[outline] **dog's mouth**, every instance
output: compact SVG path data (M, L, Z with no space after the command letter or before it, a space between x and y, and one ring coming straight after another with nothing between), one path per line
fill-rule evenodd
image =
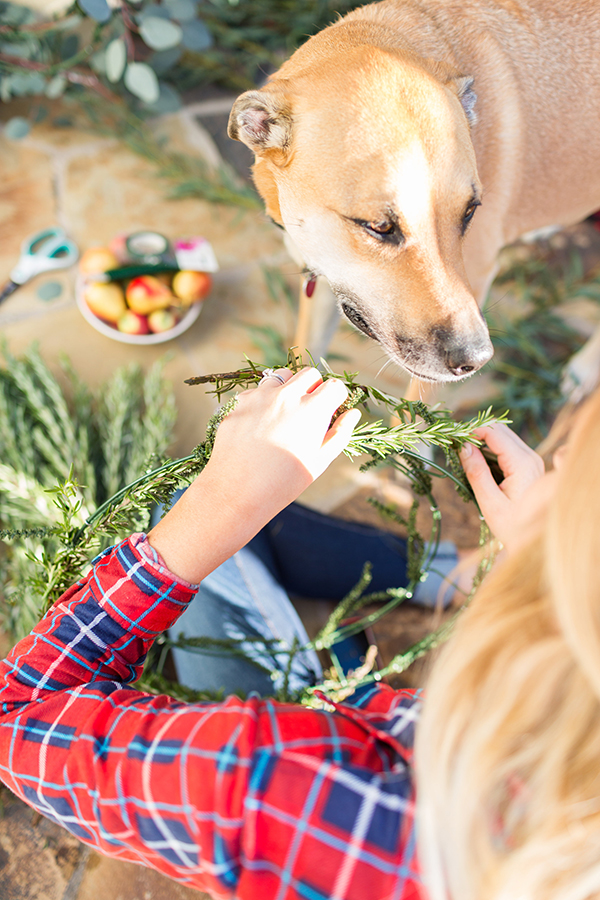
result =
M341 304L341 308L344 314L354 326L366 335L374 340L379 341L378 337L362 314L358 312L355 308L351 306L346 302L342 300Z
M447 336L443 330L437 329L430 342L423 343L395 335L386 338L378 335L364 315L338 293L341 308L344 314L355 327L370 338L380 343L390 357L412 376L420 380L433 383L462 381L474 374L491 355L484 346L478 347L476 343L471 347L467 341L466 348L458 348L458 354L461 358L457 361L451 358L457 354L457 347L449 348L442 344L441 338Z
M465 380L471 376L475 372L474 368L471 372L466 372L460 375L446 374L442 375L438 374L434 375L424 373L412 368L403 361L400 364L411 376L425 382L433 383L454 382Z

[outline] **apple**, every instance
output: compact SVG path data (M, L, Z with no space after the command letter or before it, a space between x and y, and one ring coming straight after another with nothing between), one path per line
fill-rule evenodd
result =
M84 295L87 305L96 316L113 324L116 324L127 308L123 291L118 284L102 282L91 282L85 288Z
M84 274L89 275L97 274L118 267L119 261L113 252L107 247L91 247L86 250L81 257L79 264L80 271Z
M150 331L156 333L160 333L168 331L174 327L177 323L177 317L172 310L163 309L161 310L156 310L148 315L148 319L147 320Z
M173 302L173 296L169 287L151 275L143 275L130 280L126 290L126 299L130 309L139 314L146 315L156 310L168 307Z
M133 335L139 335L148 334L150 330L147 318L129 309L122 314L117 323L117 329L121 332Z
M176 297L180 299L183 305L187 305L204 300L209 293L212 287L212 278L208 273L188 270L181 270L174 276L172 284L172 290Z

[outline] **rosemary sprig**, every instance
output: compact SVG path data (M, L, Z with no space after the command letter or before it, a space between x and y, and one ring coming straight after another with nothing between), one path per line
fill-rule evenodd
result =
M408 421L392 427L386 426L382 420L358 425L355 429L352 437L344 452L350 457L365 454L383 458L395 453L401 453L408 449L413 449L420 444L447 448L469 442L480 446L481 442L473 433L475 429L496 423L506 421L506 413L495 417L489 408L467 422L455 421L443 414L431 423L424 426L417 421Z
M171 438L175 415L173 396L163 378L160 363L143 376L138 366L116 371L110 382L94 393L79 380L67 359L61 361L66 387L47 368L34 345L19 359L3 348L5 364L0 370L0 524L5 545L0 574L0 618L6 631L17 638L32 628L42 608L82 575L94 555L107 544L110 536L121 536L120 525L128 532L146 526L149 508L130 504L107 522L107 532L75 550L66 545L106 498L108 489L119 491L126 482L161 463Z
M508 422L507 413L493 416L491 407L466 422L453 420L448 410L430 408L421 402L395 398L372 386L356 382L357 373L336 373L321 359L323 380L333 378L343 381L350 395L337 413L361 403L367 410L369 400L401 420L400 424L389 427L381 419L357 425L344 452L350 457L368 454L377 459L384 459L392 455L415 449L418 445L435 446L456 451L465 443L482 444L472 432L478 428L498 422ZM197 376L185 380L185 384L194 385L202 384L214 385L213 393L220 399L222 395L240 388L244 389L260 382L266 366L247 360L248 365L237 370ZM289 366L296 372L302 365L302 358L291 350L286 361L281 361L280 366Z
M141 457L155 442L145 443L145 428L156 439L161 430L160 382L155 374L146 385L144 394L149 411L133 425L127 398L123 396L124 384L140 384L139 372L124 370L114 382L100 405L105 419L98 427L103 447L120 460L100 475L103 484L116 484L117 474L132 470L124 461L136 452L135 444L142 444L144 451L137 449L137 477L117 489L110 497L87 508L85 489L79 486L73 466L62 480L51 489L53 504L48 503L48 489L41 489L42 505L32 497L41 493L31 476L21 477L21 505L38 508L39 513L5 535L14 551L22 539L35 543L27 553L15 554L22 583L31 588L27 606L31 618L31 596L36 596L38 612L57 599L66 588L84 574L93 556L111 540L122 538L146 519L152 503L168 508L174 489L196 477L209 460L219 424L237 403L237 395L225 403L209 421L205 439L190 455L171 461L158 454L158 466L140 462ZM412 481L416 494L426 496L433 514L430 538L425 542L416 527L417 500L405 520L391 507L381 511L406 525L408 533L408 585L367 594L371 573L367 565L358 585L342 601L316 639L306 646L318 649L330 648L335 665L335 643L381 620L400 603L411 598L418 583L428 576L439 540L441 514L432 493L432 476L452 478L458 489L465 490L459 475L452 471L458 449L467 441L479 443L472 431L497 421L487 409L466 423L453 421L448 411L392 397L371 386L357 383L355 373L336 374L323 364L323 377L343 379L350 394L345 406L361 403L369 412L369 402L395 414L401 422L389 428L379 419L357 427L349 446L349 456L370 455L369 465L388 464L400 468ZM357 680L337 672L337 690L345 693L356 684L377 681L386 673L398 673L446 637L452 625L448 624L396 657L382 673L363 670ZM207 384L217 396L259 382L265 367L246 359L246 365L238 370L201 376L187 382ZM201 636L183 641L198 651L245 654L246 639L236 646L218 647ZM288 657L285 667L277 666L284 683L277 696L286 699L289 676L295 655L304 648L296 646L276 652ZM414 449L421 444L443 447L448 468L424 459ZM149 688L165 686L162 671L167 647L184 645L164 638L154 679L145 676ZM381 606L354 621L343 624L350 614L377 601ZM64 424L60 434L75 443L79 429ZM296 371L303 363L292 350L284 364ZM18 382L33 398L39 395L21 375ZM0 503L10 492L2 493L3 470L0 466ZM84 407L85 392L79 391L79 404ZM273 652L264 641L265 659ZM18 491L12 491L13 503L19 503ZM13 599L22 600L22 594L13 591ZM64 405L54 402L58 414ZM0 437L4 433L0 416ZM29 570L22 564L28 559Z

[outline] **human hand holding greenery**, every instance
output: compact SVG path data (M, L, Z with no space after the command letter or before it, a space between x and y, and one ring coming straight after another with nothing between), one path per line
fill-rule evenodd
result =
M508 550L525 539L528 526L532 519L540 510L540 505L535 498L552 479L547 479L541 484L544 474L544 465L541 457L505 424L497 423L491 426L476 429L474 433L498 458L498 463L505 477L498 485L481 451L472 444L465 444L460 453L461 461L483 515L493 534Z
M288 369L279 369L285 385L271 377L239 397L235 408L220 424L209 461L204 470L174 507L150 533L149 540L173 572L188 581L198 582L245 544L282 509L294 500L345 448L360 417L359 410L347 410L331 424L334 413L347 397L348 390L340 380L332 379L325 381L315 368L302 368L295 375Z

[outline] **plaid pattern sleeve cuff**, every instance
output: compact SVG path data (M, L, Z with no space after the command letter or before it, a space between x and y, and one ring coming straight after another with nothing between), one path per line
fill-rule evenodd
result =
M87 581L88 590L112 619L131 634L144 639L152 639L173 625L192 598L198 587L181 580L171 573L143 534L135 534L97 557ZM67 591L62 602L66 603L70 595Z
M128 683L139 677L149 648L154 639L173 624L195 594L195 587L181 582L169 572L142 534L136 534L101 554L86 577L71 587L51 608L29 636L23 639L0 665L0 709L5 712L23 703L43 700L47 693L80 684L107 680Z

